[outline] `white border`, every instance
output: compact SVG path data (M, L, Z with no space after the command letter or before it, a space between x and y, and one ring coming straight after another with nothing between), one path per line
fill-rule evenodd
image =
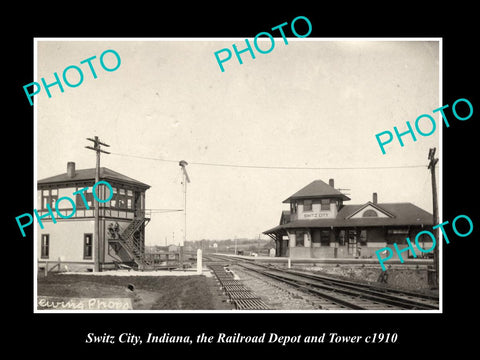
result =
M34 286L33 312L37 314L91 314L112 314L116 313L125 314L179 313L200 314L244 314L248 313L261 314L282 314L286 313L305 314L333 314L340 313L347 314L396 313L405 314L409 313L418 314L443 314L443 246L442 235L439 231L439 238L437 244L439 248L439 310L433 310L117 310L37 310L37 277L38 273L37 252L37 237L38 233L37 226L34 226L33 236L34 256L34 276L33 280ZM67 38L47 37L49 38L33 38L34 54L34 81L38 78L37 67L37 46L39 41L89 41L93 42L108 41L112 42L123 41L164 41L168 42L187 41L242 41L246 38L233 37L219 38L113 38L87 38L83 37ZM439 107L443 106L443 37L397 37L393 38L387 37L357 38L312 38L308 37L302 38L293 38L287 37L288 41L373 41L437 41L439 45ZM443 126L440 126L439 139L440 147L438 153L439 161L438 182L439 214L439 223L443 223L443 199L442 195L443 185ZM34 119L34 205L37 209L37 107L38 98L36 98L33 105ZM281 37L274 37L276 41L282 39ZM443 123L440 115L439 124ZM261 37L260 40L268 40Z

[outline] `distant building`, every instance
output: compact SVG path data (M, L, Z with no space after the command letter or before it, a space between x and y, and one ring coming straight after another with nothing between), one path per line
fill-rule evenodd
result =
M150 263L154 265L154 268L158 268L157 266L158 264L163 265L167 265L165 266L172 265L178 263L179 259L179 253L176 251L169 251L170 246L160 246L156 245L152 250L147 252L146 255L147 259L149 259ZM172 246L172 250L176 250L176 245Z
M172 244L168 246L168 252L178 252L180 248L179 247L178 245Z
M290 204L290 210L282 212L279 225L263 233L275 240L276 248L276 256L289 256L293 258L341 258L376 257L375 251L383 247L391 246L396 243L402 248L406 247L406 238L414 238L419 231L431 229L433 222L432 214L408 202L402 203L378 203L377 193L373 194L372 200L364 204L354 205L344 205L350 198L334 188L334 180L330 178L329 185L321 180L314 181L282 202ZM422 248L429 249L433 242L429 236L421 235Z
M106 181L112 186L113 196L109 202L99 204L99 225L98 254L95 253L94 241L97 241L94 229L94 198L92 192L92 188L95 183L95 168L76 170L74 162L68 162L67 167L67 172L37 181L38 199L38 212L40 216L48 214L47 203L52 208L58 222L54 223L49 215L42 219L44 228L38 230L38 266L44 266L48 262L51 267L59 260L71 270L94 270L94 260L98 259L100 270L113 268L120 264L124 264L139 267L145 266L145 227L150 219L145 216L145 192L150 186L119 173L104 167L100 168L99 179ZM56 201L64 196L69 197L75 202L76 212L71 218L65 219L58 217L54 209ZM73 211L73 205L67 201L61 201L58 206L61 213L66 216L70 215ZM99 185L95 191L99 199L107 199L109 195L106 185ZM88 186L88 190L84 194L89 210L85 204L80 194L71 195L75 192Z

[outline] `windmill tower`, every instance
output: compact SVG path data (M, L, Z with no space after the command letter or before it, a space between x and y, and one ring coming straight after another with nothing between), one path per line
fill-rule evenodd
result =
M189 164L184 160L179 161L179 165L182 169L183 176L184 194L184 234L183 238L180 243L180 264L183 269L183 248L187 238L187 183L190 183L190 179L187 172L185 167Z

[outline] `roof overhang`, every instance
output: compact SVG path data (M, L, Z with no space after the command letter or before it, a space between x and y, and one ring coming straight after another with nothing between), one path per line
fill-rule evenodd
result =
M300 220L296 220L286 224L277 226L264 232L264 234L273 233L281 233L289 229L312 228L349 228L382 227L398 227L403 226L418 227L433 226L433 221L423 221L416 223L398 221L398 219L386 218L362 218L360 219L332 219Z
M350 198L343 194L337 195L339 194L330 194L332 195L327 195L307 196L296 196L294 197L292 196L284 200L282 203L289 203L293 200L306 200L313 199L335 199L335 198L343 200L351 200Z

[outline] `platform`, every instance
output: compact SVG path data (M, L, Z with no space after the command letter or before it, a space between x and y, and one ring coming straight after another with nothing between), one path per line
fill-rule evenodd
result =
M380 266L378 259L371 258L367 259L361 258L355 259L357 258L290 258L291 264L356 264L361 265L363 264L376 265ZM213 255L229 257L258 262L279 263L287 264L289 257L249 256L217 253ZM398 259L390 259L384 264L389 265L433 265L433 259L407 259L402 262Z

